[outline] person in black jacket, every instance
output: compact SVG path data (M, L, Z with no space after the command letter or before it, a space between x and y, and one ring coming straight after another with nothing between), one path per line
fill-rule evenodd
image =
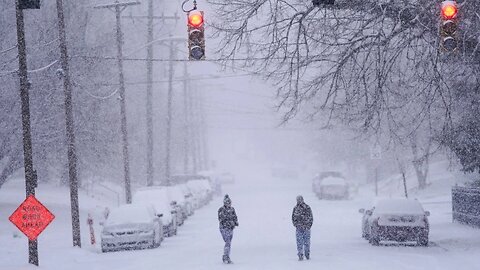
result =
M233 263L230 259L230 255L231 243L233 236L233 229L239 225L237 216L234 209L231 205L231 200L229 196L225 194L224 201L224 206L220 207L218 211L218 215L220 230L222 236L225 242L224 250L224 254L222 258L224 263Z
M305 203L302 196L297 196L297 205L293 208L292 219L293 224L296 228L296 235L298 256L299 260L303 260L303 255L308 261L310 258L310 230L312 226L313 222L313 216L311 208Z

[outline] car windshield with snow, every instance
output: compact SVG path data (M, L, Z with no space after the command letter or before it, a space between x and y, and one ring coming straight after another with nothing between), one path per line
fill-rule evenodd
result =
M104 223L103 229L101 235L101 247L103 252L126 249L153 248L159 246L163 239L162 224L161 225L160 215L156 214L152 206L136 205L123 205L112 210Z
M360 212L365 215L362 219L362 234L372 245L377 245L382 241L395 241L399 242L416 241L418 245L427 246L429 241L429 224L428 217L430 213L424 210L422 206L418 200L400 199L381 199L376 202L373 208L368 210L360 209Z

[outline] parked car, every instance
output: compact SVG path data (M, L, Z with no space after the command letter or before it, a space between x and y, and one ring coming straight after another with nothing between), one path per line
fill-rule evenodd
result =
M180 189L182 192L186 202L186 211L188 216L190 216L194 214L194 210L196 205L196 202L192 193L186 184L186 183L177 185Z
M188 216L187 211L187 202L185 197L184 194L179 186L169 186L164 188L168 189L167 190L168 195L171 202L177 213L177 222L179 226L183 225L184 221L186 220Z
M199 179L195 180L191 180L187 182L187 185L198 202L198 207L201 207L205 205L211 200L213 196L212 193L212 189L208 180L204 179Z
M177 234L177 223L176 210L169 198L167 191L164 187L148 187L139 189L133 194L132 200L134 204L149 204L153 205L157 213L163 214L163 231L165 236L169 237Z
M210 185L213 190L214 194L218 196L221 195L222 191L222 186L221 181L220 174L214 171L202 171L197 173L202 176L210 182Z
M162 214L157 214L155 210L152 206L138 205L133 205L123 205L110 211L109 215L105 222L103 222L103 227L101 235L101 248L103 252L127 249L154 248L160 246L160 245L164 238L161 218Z
M327 176L317 183L314 187L314 191L319 199L349 199L349 185L343 177Z
M318 198L319 192L320 194L322 180L328 177L344 178L344 177L340 172L336 171L323 171L314 176L316 177L312 178L312 189L317 196Z
M429 241L429 224L428 217L430 213L424 210L422 206L418 200L404 199L383 199L377 201L370 210L360 209L359 212L364 214L362 220L362 233L369 241L373 245L378 245L381 240L402 242L411 241L416 241L418 245L427 246Z

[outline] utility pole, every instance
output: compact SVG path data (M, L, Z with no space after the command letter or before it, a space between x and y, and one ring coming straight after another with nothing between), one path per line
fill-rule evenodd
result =
M201 140L201 144L203 160L203 169L208 171L210 166L208 149L207 130L206 119L204 104L204 95L201 93L199 93L200 117L200 126Z
M29 107L29 92L30 84L28 80L27 63L26 49L23 8L21 9L19 0L15 0L16 8L17 39L18 49L19 69L18 71L20 86L21 107L22 115L23 140L24 160L25 180L26 188L26 197L35 196L35 189L37 186L37 179L33 164L33 155L31 133L30 108ZM37 240L28 240L29 258L29 263L37 266L39 265L38 252L38 244Z
M123 59L123 42L121 26L121 14L128 6L139 5L139 2L129 2L121 3L117 0L112 4L95 6L95 8L106 8L115 12L116 18L116 28L117 50L117 59L119 71L119 78L120 86L119 93L121 112L121 128L123 144L124 170L124 175L126 199L127 204L131 204L131 187L129 167L129 160L127 124L126 115L125 84L124 80Z
M147 95L146 99L147 103L146 107L147 127L147 186L153 186L153 175L154 171L153 164L153 105L152 103L153 95L152 91L153 87L153 40L154 36L153 29L153 0L149 0L148 5L148 23L147 40L148 44L147 51Z
M147 29L147 45L148 43L147 52L147 94L146 98L147 106L146 110L147 124L147 186L152 186L153 184L154 169L153 164L153 95L153 59L154 27L153 23L155 19L160 19L164 21L168 19L172 19L178 21L179 18L176 13L174 16L164 16L163 14L160 16L154 16L154 11L153 0L149 0L148 4ZM129 16L135 18L144 18L144 16Z
M188 90L189 78L187 62L184 62L184 76L183 85L184 107L184 160L184 173L187 174L189 170L189 153L190 149L189 144L189 95Z
M200 169L199 168L199 155L197 139L198 135L197 128L197 122L196 118L197 112L196 110L197 108L195 100L196 96L196 90L193 86L189 92L189 111L190 119L189 123L190 143L192 154L192 161L193 165L192 169L192 173L196 174Z
M173 89L173 77L174 69L173 64L174 54L173 41L170 41L169 73L168 85L167 116L167 126L166 149L165 172L165 176L166 184L170 186L171 167L170 169L171 163L171 147L172 115Z
M57 7L58 23L61 58L61 62L63 73L63 82L65 98L66 129L68 162L70 186L71 210L72 226L73 246L81 247L81 245L79 211L78 192L78 188L77 169L76 165L77 161L75 141L73 111L72 96L70 78L69 63L66 36L66 30L63 5L63 0L56 0Z
M153 56L154 34L154 20L159 19L163 21L170 19L178 21L179 19L176 13L172 16L166 16L162 14L161 16L154 16L154 9L153 0L148 0L148 12L147 16L123 16L126 18L139 19L147 19L147 60L146 64L147 68L147 77L146 110L147 139L147 176L146 185L151 187L154 183L153 179L154 175L153 156L153 113Z
M194 114L193 123L194 137L193 135L194 142L196 165L196 169L200 171L204 169L203 165L204 165L203 161L201 139L201 133L200 129L201 123L200 113L199 98L198 88L193 87L195 88L195 90L193 94L193 102L194 110L193 108Z

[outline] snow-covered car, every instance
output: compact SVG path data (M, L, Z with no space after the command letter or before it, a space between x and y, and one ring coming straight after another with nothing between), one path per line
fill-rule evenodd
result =
M349 186L345 179L342 177L329 176L322 179L318 184L314 185L314 191L319 199L349 199Z
M182 192L186 202L186 211L188 216L190 216L194 214L194 210L195 208L196 202L192 193L186 184L187 183L185 183L177 185L177 186Z
M168 195L171 202L174 206L176 211L177 211L177 221L178 225L183 225L184 221L186 220L188 216L187 209L188 208L187 201L182 190L180 186L176 185L178 186L171 186L165 187L167 190Z
M103 227L101 235L101 246L102 252L130 249L152 248L160 246L160 245L164 238L161 218L162 214L157 214L155 210L152 206L140 205L133 205L123 205L110 211L109 215L105 222L103 222Z
M218 196L219 195L222 193L222 186L221 181L220 174L214 171L200 171L202 172L198 172L198 175L202 176L210 182L210 185L213 189L214 194Z
M382 241L395 241L399 242L416 241L418 245L427 246L429 239L429 224L428 217L430 213L424 210L422 206L418 200L405 199L401 198L399 199L382 199L377 201L371 210L360 209L360 213L364 213L365 225L365 235L372 245L377 245Z
M177 234L177 223L176 210L170 201L169 196L165 187L149 187L138 189L134 194L131 201L135 204L151 204L155 209L157 213L163 214L162 220L163 222L163 229L164 235L169 237Z
M213 196L212 193L212 189L208 180L204 179L199 179L195 180L191 180L187 182L187 185L198 202L198 207L201 207L205 205L211 200Z

